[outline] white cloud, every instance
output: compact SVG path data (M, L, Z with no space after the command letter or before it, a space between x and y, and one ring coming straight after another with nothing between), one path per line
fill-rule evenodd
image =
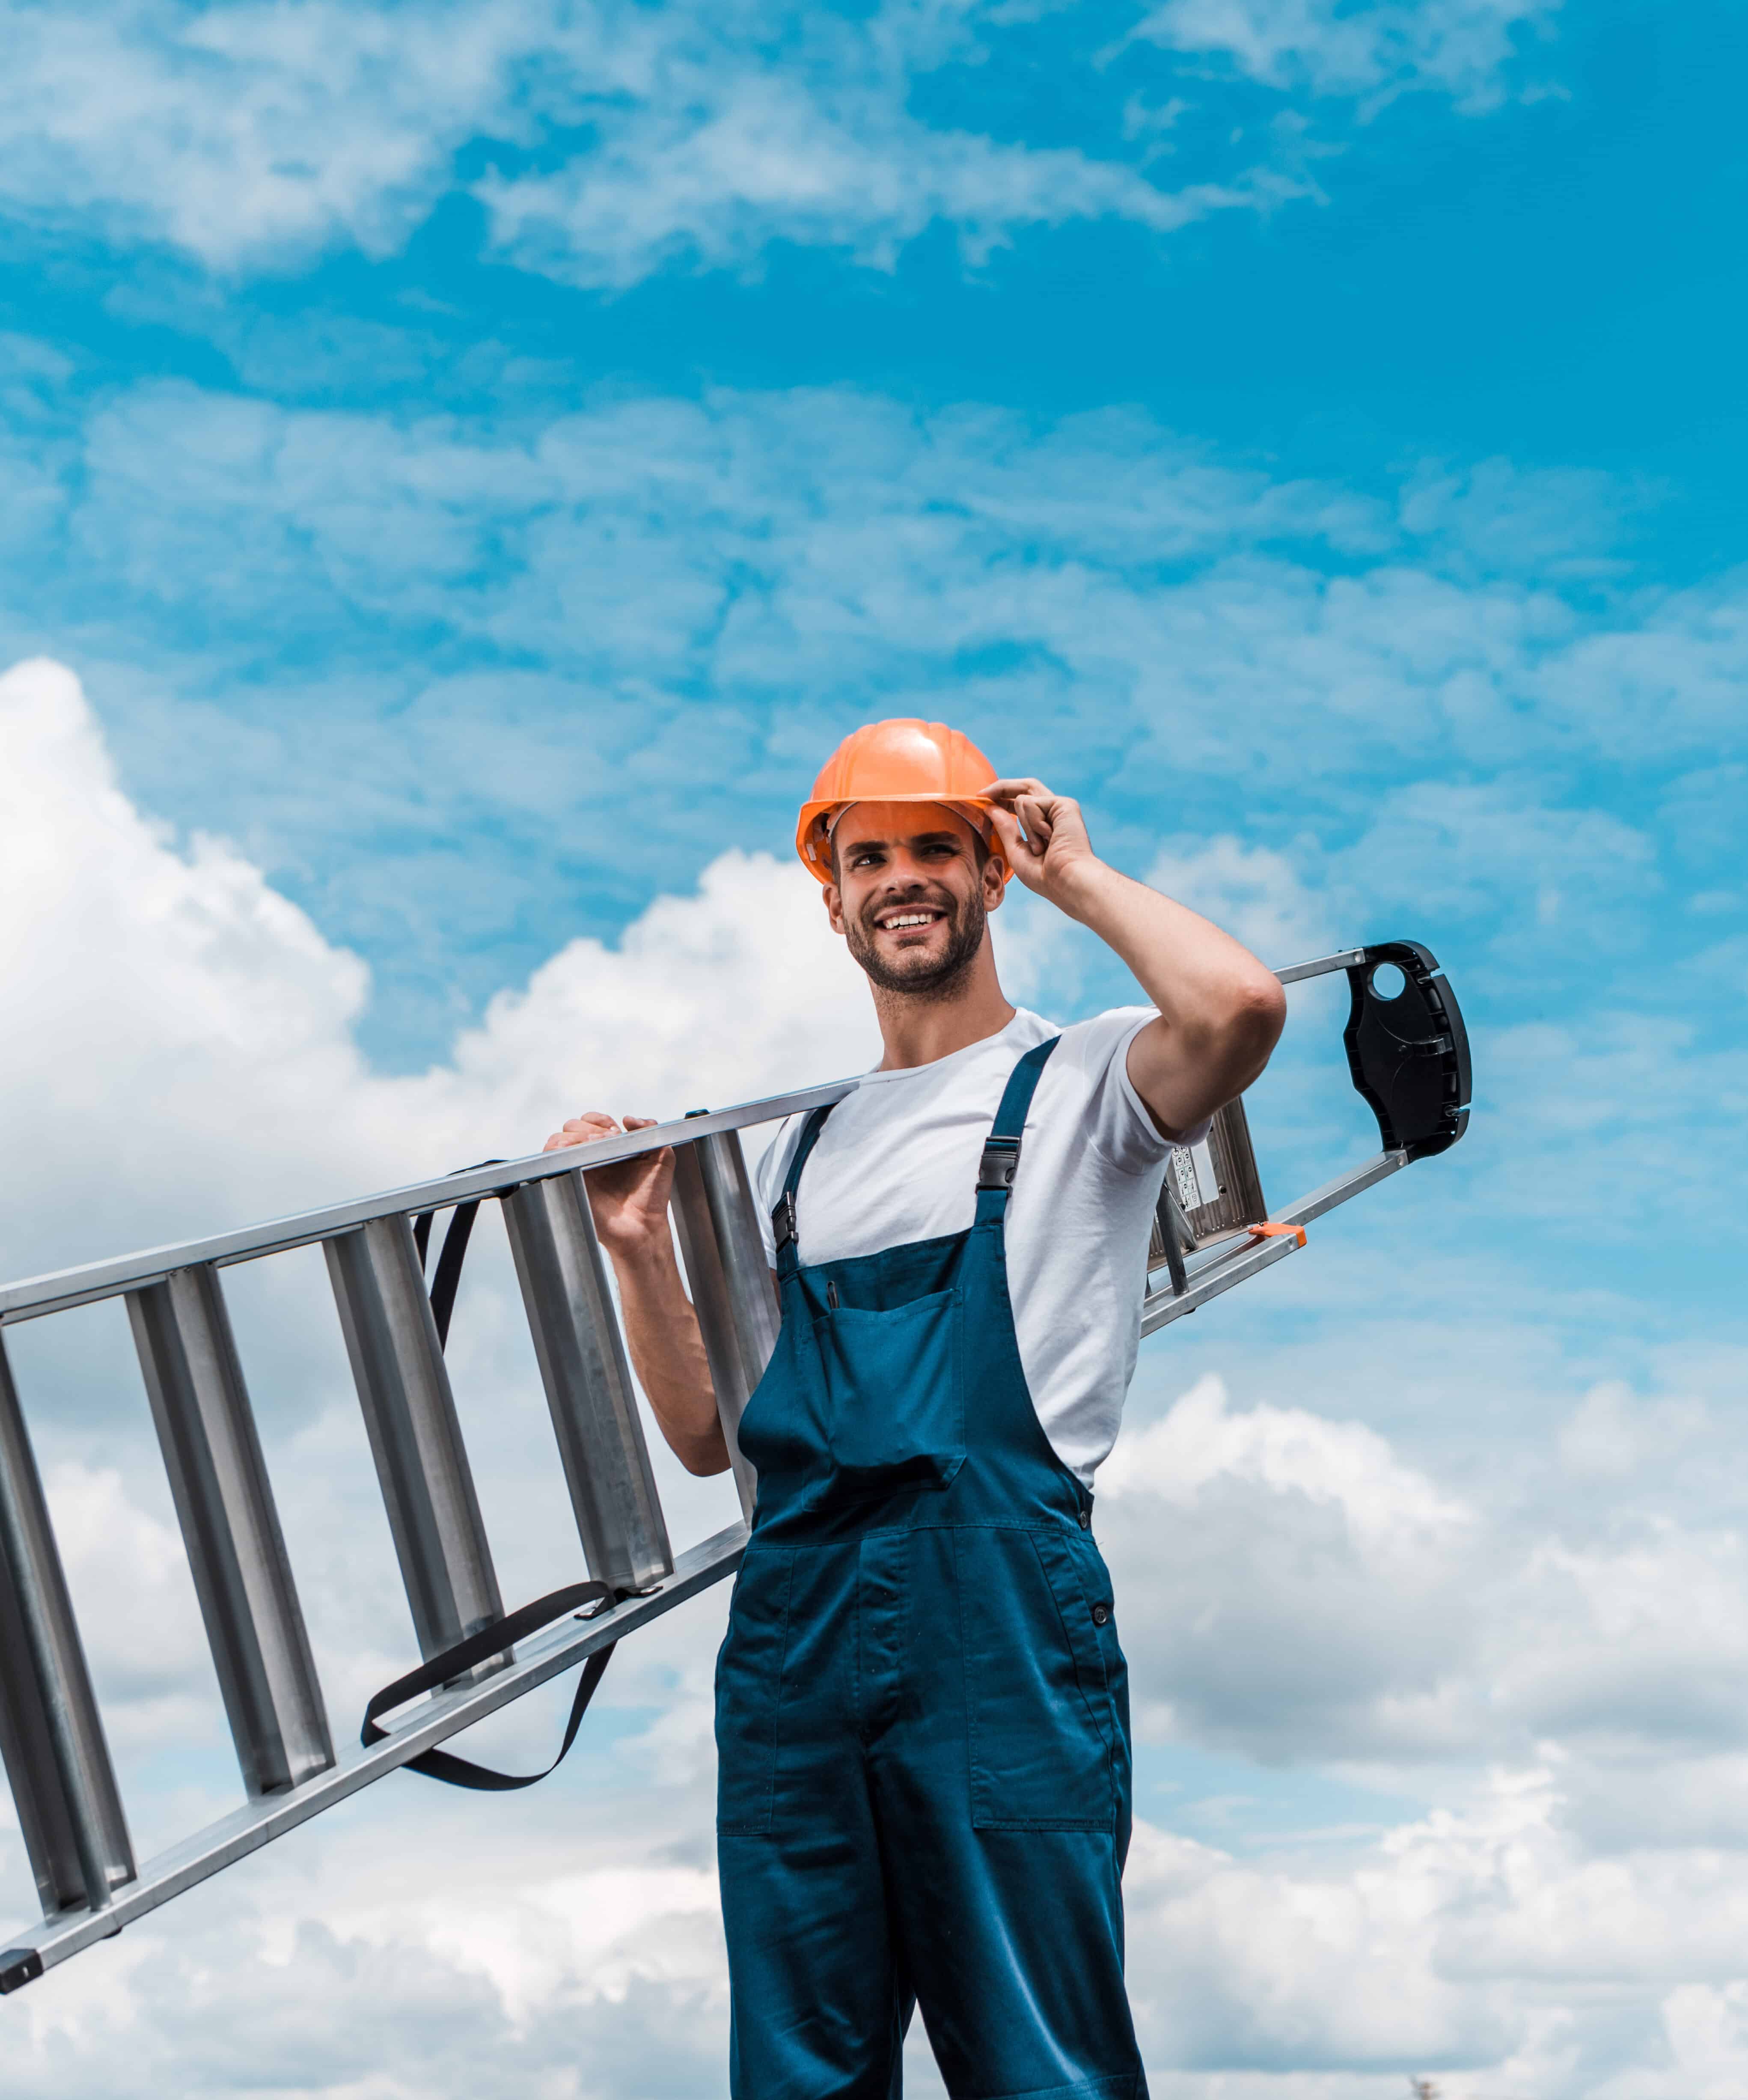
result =
M1505 79L1521 36L1548 25L1560 0L1425 0L1425 3L1345 6L1338 0L1164 0L1134 33L1181 51L1223 59L1244 74L1279 90L1304 86L1320 95L1367 96L1372 106L1407 87L1432 88L1450 95L1461 109L1472 112L1493 108L1506 93Z
M872 267L891 268L901 248L937 221L957 227L967 257L978 262L1021 229L1110 216L1167 234L1215 210L1276 205L1302 191L1287 174L1253 168L1237 181L1163 190L1133 168L1071 149L1000 144L982 135L932 129L906 112L906 74L897 68L823 93L782 73L704 67L664 82L664 107L648 108L633 125L607 124L604 148L551 175L487 176L475 188L492 214L494 241L520 264L577 284L625 285L673 258L694 257L704 266L745 266L773 239L841 249Z
M0 856L5 893L29 903L0 915L0 966L34 1021L0 1040L0 1090L33 1107L8 1140L12 1174L44 1193L44 1207L3 1229L13 1271L115 1250L117 1236L157 1237L296 1207L357 1185L389 1185L492 1150L536 1150L550 1128L586 1103L678 1114L703 1083L721 1100L739 1099L867 1063L872 1029L855 972L827 927L814 884L766 856L724 855L710 867L697 899L661 898L615 950L592 939L573 942L457 1042L453 1063L401 1080L372 1076L350 1037L368 986L362 964L334 948L227 845L200 838L182 852L126 801L76 682L45 661L19 667L0 679ZM95 1104L135 1103L125 1116Z
M1558 1433L1560 1460L1574 1474L1591 1478L1623 1478L1669 1458L1692 1440L1706 1426L1704 1407L1695 1401L1666 1400L1649 1405L1640 1403L1623 1380L1607 1380L1591 1387Z
M1014 693L1097 716L1128 766L1331 793L1351 823L1353 782L1388 758L1393 779L1429 774L1413 821L1474 831L1485 815L1517 861L1539 817L1529 785L1482 786L1503 766L1622 755L1656 711L1660 770L1735 748L1745 627L1739 579L1684 593L1577 604L1553 586L1559 521L1602 507L1584 492L1543 488L1525 500L1534 523L1497 538L1490 580L1472 580L1470 552L1489 529L1451 527L1449 505L1414 496L1398 508L1218 461L1134 412L1070 417L1040 433L1004 412L969 404L920 418L893 399L843 389L603 400L520 423L295 410L181 385L147 385L105 400L23 479L46 543L66 538L77 560L42 573L38 618L108 650L117 598L82 597L75 579L101 575L122 595L128 646L152 633L179 658L196 611L215 656L255 677L264 641L303 646L313 629L344 629L359 673L420 704L395 735L435 737L469 706L480 650L519 661L495 668L506 730L587 702L591 738L616 753L649 745L651 707L706 676L723 700L758 713L784 700L772 753L865 704L935 706L942 681L1011 709ZM766 752L731 718L714 730L754 776ZM1003 652L1004 672L966 677L979 652ZM493 779L511 777L513 761L487 752ZM408 690L408 655L428 665L436 664Z
M1165 847L1144 877L1149 884L1212 919L1277 968L1333 950L1341 940L1327 902L1309 889L1288 857L1267 846L1248 846L1229 834L1204 841L1186 840Z
M470 185L493 215L495 238L521 261L585 284L629 284L678 253L711 263L748 264L772 237L827 243L880 265L936 217L958 226L974 250L1019 225L1114 213L1165 232L1210 209L1288 194L1286 179L1260 174L1240 190L1203 184L1168 196L1123 164L929 127L904 106L915 75L978 47L974 7L891 5L864 23L819 15L802 31L768 7L507 7L344 9L319 1L185 9L138 1L126 9L8 10L9 82L0 111L9 142L0 188L36 210L107 210L221 269L267 265L344 238L378 254L398 245L444 191L457 185L456 150L477 137L526 148L554 128L593 135L554 174L484 174Z
M919 78L1035 28L1036 14L954 0L892 0L860 20L819 10L803 21L770 6L507 5L340 7L327 0L203 6L155 0L46 10L12 1L0 14L9 63L0 87L0 195L45 218L96 212L118 232L164 239L218 270L281 267L288 258L343 240L379 255L398 245L445 191L458 186L457 152L474 139L505 149L514 171L478 175L470 185L492 215L494 240L522 262L586 285L624 285L678 256L744 267L773 239L824 243L879 267L935 219L955 226L974 255L1024 226L1111 214L1164 233L1214 209L1269 205L1304 189L1286 161L1164 192L1129 162L926 123L908 105ZM1178 4L1151 20L1146 35L1182 51L1229 52L1241 70L1272 82L1293 71L1319 92L1353 95L1386 81L1415 80L1484 107L1511 52L1506 29L1525 9L1425 0L1362 17ZM558 142L555 173L514 168L526 149ZM1114 119L1126 99L1111 82Z
M1417 1555L1428 1541L1468 1524L1470 1514L1395 1460L1384 1439L1360 1423L1335 1424L1303 1411L1262 1406L1234 1416L1219 1380L1207 1378L1182 1396L1161 1420L1126 1436L1101 1476L1101 1492L1119 1498L1150 1493L1178 1507L1193 1507L1211 1484L1225 1478L1337 1508L1357 1542L1378 1556Z
M1132 1669L1138 1726L1150 1736L1227 1742L1269 1757L1316 1744L1325 1755L1405 1757L1472 1749L1476 1720L1468 1675L1477 1635L1474 1521L1470 1513L1396 1459L1383 1440L1362 1425L1266 1405L1232 1413L1219 1380L1205 1378L1150 1427L1126 1430L1098 1482L1113 1551L1128 1574L1117 1604Z

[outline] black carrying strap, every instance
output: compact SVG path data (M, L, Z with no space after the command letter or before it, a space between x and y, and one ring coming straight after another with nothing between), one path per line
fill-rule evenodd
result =
M379 1691L367 1705L360 1740L366 1748L386 1739L388 1732L378 1725L378 1717L413 1697L437 1688L580 1606L593 1603L598 1609L616 1602L616 1593L606 1585L592 1581L568 1586L499 1619ZM436 1748L407 1762L405 1770L473 1790L513 1792L537 1783L555 1769L571 1749L584 1715L615 1649L611 1643L587 1657L577 1686L561 1746L552 1763L536 1774L507 1776Z
M430 1288L430 1298L440 1347L445 1345L466 1254L481 1200L475 1198L455 1206L439 1256L435 1273ZM422 1267L426 1261L435 1211L426 1211L414 1219L413 1238ZM505 1162L499 1158L476 1162L475 1167L454 1171L458 1174Z
M580 1618L594 1615L579 1608L608 1608L623 1595L599 1582L589 1581L563 1587L493 1621L379 1691L367 1704L360 1734L361 1745L368 1748L388 1738L378 1717L422 1693L435 1690L572 1611ZM436 1748L408 1761L403 1769L470 1790L508 1792L531 1786L550 1775L570 1752L585 1713L615 1649L611 1643L590 1654L583 1665L559 1751L547 1768L532 1775L509 1776ZM457 1204L444 1239L429 1295L440 1348L445 1345L469 1240L482 1198ZM417 1215L412 1231L422 1266L426 1259L435 1211ZM492 1158L457 1173L505 1162Z

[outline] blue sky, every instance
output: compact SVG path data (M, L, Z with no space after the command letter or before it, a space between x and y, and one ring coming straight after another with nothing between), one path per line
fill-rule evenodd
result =
M822 1076L868 1054L860 995L819 944L807 878L783 862L797 801L841 734L887 712L942 716L1084 801L1101 849L1284 961L1355 939L1417 935L1449 965L1475 1035L1477 1117L1463 1148L1371 1197L1264 1282L1144 1350L1109 1529L1143 1715L1142 1807L1162 1833L1132 1878L1155 2088L1180 2100L1348 2100L1442 2065L1455 2100L1680 2100L1748 2085L1748 1988L1728 1924L1748 1895L1739 1664L1748 1657L1735 1426L1748 1356L1737 1280L1748 962L1741 857L1748 680L1741 10L1526 0L1175 0L1120 5L261 7L0 7L0 656L7 933L15 1029L0 1060L14 1205L0 1265L16 1274L528 1144L585 1101L661 1112ZM628 1817L681 1830L673 1855L597 1858L629 1996L601 1998L440 1918L407 1940L360 1896L347 1849L404 1877L408 1829L443 1828L474 1907L491 1916L554 1811L528 1807L503 1859L449 1807L379 1802L271 1885L348 1978L351 2041L296 2089L338 2093L465 1975L473 2062L550 2067L579 2033L664 2093L716 2091L700 1621L625 1686L611 1740ZM99 1595L126 1537L168 1585L156 1661L113 1665L122 1737L166 1829L205 1766L176 1763L177 1715L213 1714L161 1491L121 1403L127 1362L94 1324L55 1356L43 1330L13 1346ZM360 1597L388 1674L405 1639L379 1540L355 1569L320 1503L358 1452L343 1387L287 1295L238 1280L240 1308L278 1357L256 1393L299 1479L322 1643L344 1652ZM1296 995L1295 1029L1251 1109L1277 1201L1366 1149L1328 990ZM1023 995L1066 1017L1129 995L1110 960L1022 902L1003 931ZM186 2035L82 1983L90 2090L186 2080ZM280 1951L245 1891L188 1930L237 2007L277 2004ZM482 1271L479 1372L534 1394L503 1277ZM537 1396L484 1487L508 1513L541 1493ZM1276 1959L1221 1919L1314 1920ZM386 2011L366 1950L394 1946L410 1994ZM214 2043L201 2090L248 2083ZM530 1544L511 1589L561 1579ZM542 1795L586 1824L586 1780ZM1410 1950L1376 1981L1363 1948Z
M853 663L727 665L709 630L770 574L673 485L618 483L670 571L634 562L610 587L672 638L663 662L630 640L603 659L589 564L531 603L529 532L598 496L588 467L517 479L541 431L606 404L754 404L748 457L784 453L775 478L735 486L741 532L760 539L784 493L824 507L794 417L797 390L853 390L877 420L1004 411L997 452L1083 416L1139 415L1190 459L1390 510L1412 487L1503 473L1505 523L1472 495L1462 568L1553 589L1574 625L1606 625L1633 593L1699 583L1739 561L1741 276L1732 240L1746 176L1730 120L1732 10L1457 6L1435 8L896 9L628 13L647 46L616 98L590 99L587 35L479 18L503 79L494 91L444 51L441 13L391 11L360 20L426 36L375 179L370 39L302 73L249 10L95 11L112 46L26 9L42 72L86 100L13 165L6 282L18 456L33 488L6 612L15 650L51 646L83 668L132 780L172 820L236 835L378 973L372 1045L408 1061L439 1051L454 1021L571 930L611 931L724 843L766 844L830 732L928 686L995 743L1010 724L1075 723L1049 754L1103 813L1108 770L1137 771L1121 733L1088 752L1085 716L1132 699L1139 664L1089 693L1062 668L1031 624L1004 609L912 655L875 620ZM660 806L662 852L647 858L551 782L524 814L511 792L452 808L455 757L471 739L510 775L583 721ZM1297 756L1273 781L1172 745L1136 780L1134 852L1185 770L1207 825L1265 838L1295 819ZM1404 546L1234 516L1189 541L1123 549L1125 573L1175 580L1234 552L1362 575ZM1632 799L1682 763L1576 739L1537 792ZM1273 738L1355 784L1380 754L1329 746L1328 718L1269 695ZM1018 515L1000 537L1004 561L1054 566L1070 557L1045 517ZM190 132L127 146L126 73ZM161 719L145 682L214 710L198 753ZM738 788L695 823L696 759L726 748ZM440 752L403 725L435 683L445 691ZM370 534L380 505L395 517L364 576L347 525ZM354 434L395 454L346 486ZM259 142L219 121L232 95L253 95ZM1481 739L1459 761L1484 774L1519 754ZM744 128L711 158L695 142L711 125ZM714 109L686 68L723 68Z

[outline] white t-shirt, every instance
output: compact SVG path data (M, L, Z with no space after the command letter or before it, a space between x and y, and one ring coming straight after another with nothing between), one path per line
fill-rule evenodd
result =
M832 1111L799 1181L797 1207L800 1260L809 1265L842 1260L962 1230L973 1223L978 1160L1008 1077L1024 1052L1060 1034L1033 1095L1006 1224L1006 1264L1021 1361L1041 1426L1058 1457L1088 1485L1114 1443L1136 1360L1150 1225L1172 1142L1162 1136L1127 1074L1128 1045L1154 1011L1128 1007L1062 1029L1023 1009L1000 1033L922 1067L870 1072ZM779 1195L803 1118L790 1118L767 1150L757 1176L767 1254L775 1266L770 1214Z

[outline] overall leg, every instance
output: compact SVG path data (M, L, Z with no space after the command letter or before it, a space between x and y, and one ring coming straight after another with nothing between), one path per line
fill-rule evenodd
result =
M903 1842L903 1852L914 1861L928 1860L896 1929L918 1967L920 2003L934 2053L952 2100L1146 2100L1146 2090L1123 1979L1121 1901L1114 1839L1092 1833L978 1832L962 1823L951 1836L940 1828L938 1795L917 1805L938 1835L933 1847Z
M1146 2088L1124 1985L1121 1870L1129 1820L1129 1750L1120 1654L1104 1620L1068 1626L1084 1586L1075 1562L1018 1529L915 1534L905 1595L958 1604L910 1630L911 1700L906 1720L879 1743L871 1766L898 1957L914 1976L932 2047L953 2099L1145 2100Z
M809 1550L766 1557L785 1564L781 1577L763 1567L744 1576L718 1672L719 1865L731 1993L731 2092L735 2100L896 2100L901 2089L903 2039L912 2003L889 1930L884 1877L861 1745L854 1724L854 1548Z

